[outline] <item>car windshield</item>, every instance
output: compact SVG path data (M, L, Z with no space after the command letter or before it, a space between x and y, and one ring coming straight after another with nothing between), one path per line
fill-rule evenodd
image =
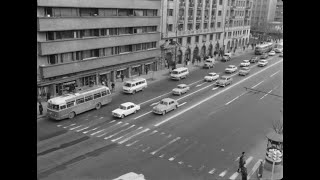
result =
M234 66L233 65L229 65L228 68L234 68Z
M209 60L204 61L207 63L211 63L211 61Z
M131 84L129 83L125 83L124 86L129 87L131 87Z
M247 63L249 61L247 60L243 60L244 63Z
M209 73L208 76L215 76L215 74L213 74Z
M184 89L184 86L180 85L182 86L178 86L178 89Z
M172 74L178 74L178 72L176 71L172 71Z
M165 105L169 104L168 103L164 101L161 101L160 104Z
M127 109L126 106L120 105L119 109L126 110Z
M228 78L226 77L221 77L220 79L222 80L226 80Z

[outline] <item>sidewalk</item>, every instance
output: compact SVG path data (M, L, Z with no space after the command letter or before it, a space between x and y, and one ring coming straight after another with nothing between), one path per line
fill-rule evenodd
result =
M130 78L125 78L124 81L138 77L144 78L148 81L147 82L149 85L155 82L157 82L164 79L168 79L170 74L169 73L169 69L167 68L164 69L156 71L149 71L148 74L143 74L139 76L135 76ZM45 117L47 112L47 103L46 101L42 101L41 103L43 107L43 113L44 114L40 115L39 110L39 105L37 102L37 120L39 120ZM199 63L195 62L193 66L191 62L189 62L189 64L187 66L189 70L189 72L191 72L200 68L202 68L203 64L203 60ZM122 87L123 83L120 79L115 82L115 92L112 93L114 94L120 94L122 91ZM245 51L238 49L235 53L231 53L234 55L231 57L234 57L247 53L253 52L253 50L249 47ZM217 59L218 63L221 59L219 56ZM185 65L179 65L176 67L182 67ZM111 89L111 86L109 85L110 86L109 88Z

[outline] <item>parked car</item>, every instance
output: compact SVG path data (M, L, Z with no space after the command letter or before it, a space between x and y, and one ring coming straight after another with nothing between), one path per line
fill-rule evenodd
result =
M124 117L129 115L135 113L140 110L140 105L137 105L131 102L127 102L122 104L121 103L120 107L112 111L112 115L115 117L121 118L125 118Z
M222 76L217 80L216 84L217 86L221 86L226 87L224 86L228 85L232 83L232 78L228 76Z
M170 111L175 109L178 108L178 102L176 100L169 98L165 98L161 100L159 104L154 107L153 108L153 113L157 114L161 114L163 115Z
M276 48L273 50L277 53L279 53L283 52L283 48Z
M242 60L244 61L240 63L240 67L246 67L250 66L250 64L249 60Z
M258 64L259 67L263 67L267 65L268 63L268 61L266 60L260 60Z
M239 75L241 76L245 76L249 74L250 70L250 68L248 67L243 67L243 68L239 70Z
M233 73L237 71L237 67L234 65L229 65L225 70L226 73Z
M221 61L222 61L226 62L231 60L231 53L225 53L222 57Z
M268 55L273 56L276 54L275 51L270 51L268 54Z
M250 63L254 63L258 62L259 59L258 56L256 56L252 57L249 61Z
M261 59L267 59L268 58L268 54L266 53L265 53L261 55L260 58Z
M177 87L172 90L172 93L175 95L180 95L185 93L190 90L190 87L185 84L179 84Z
M279 57L283 57L283 52L279 54Z
M210 73L204 77L205 82L206 81L210 81L211 82L218 79L219 78L219 74L215 73L216 72L212 72Z
M215 61L215 59L214 58L210 58L206 60L205 60L203 68L209 68L209 69L214 67Z

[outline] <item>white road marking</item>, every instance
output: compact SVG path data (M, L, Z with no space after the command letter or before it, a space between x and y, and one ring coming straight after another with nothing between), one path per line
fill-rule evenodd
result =
M98 118L101 119L103 119L103 117Z
M172 161L175 159L175 158L176 157L172 157L167 160Z
M251 155L246 161L245 165L243 166L245 167L252 161L253 157Z
M153 106L159 104L160 100L159 102L153 103L149 106Z
M64 127L62 128L65 128L70 127L76 125L75 123Z
M91 126L88 126L81 129L75 131L78 132L79 132L86 129L90 127Z
M104 136L106 134L110 132L106 132L102 134L97 136L98 137ZM121 126L119 128L123 127L129 124L130 123L126 123Z
M215 90L219 88L217 87L216 87L211 90Z
M264 80L260 82L252 87L250 88L255 88L256 87L264 81Z
M131 126L125 129L121 130L116 133L104 138L106 140L122 132L131 128L135 126L136 125L131 125Z
M280 61L275 63L249 76L239 81L238 82L231 85L225 89L224 89L205 99L185 109L166 119L154 125L156 127L164 123L169 121L174 118L182 114L183 114L193 108L205 102L222 93L237 85L254 76L274 66L283 61L283 60Z
M280 73L280 70L270 76L271 77L278 73L279 71Z
M113 142L114 142L124 137L122 136L115 139L110 140Z
M190 86L201 81L203 81L203 79L201 79L199 80L194 82L190 84L187 85Z
M105 128L105 129L100 130L89 135L91 135L92 136L96 134L106 130L107 129L109 128Z
M172 140L168 143L162 146L156 150L150 153L150 154L154 155L155 154L164 148L173 143L182 138L180 137L178 137Z
M235 180L239 174L240 173L236 172L230 176L229 179L230 180Z
M202 86L204 84L208 82L206 82L196 85L196 87Z
M121 144L129 140L138 135L148 131L151 129L148 128L144 129L144 130L137 133L117 143Z
M150 150L150 147L146 147L148 148L142 150L142 152L144 152L148 150L149 148Z
M184 102L184 103L179 104L178 107L182 106L188 102Z
M155 130L153 132L149 134L149 136L156 133L157 132L159 131Z
M172 161L177 157L189 150L193 145L197 144L197 141L195 141L195 142L187 146L187 148L186 148L181 152L176 154L167 160Z
M237 97L226 103L225 105L227 105L234 101L235 100L241 96L237 96Z
M109 124L115 122L117 120L113 120L108 123Z
M75 127L69 129L69 130L73 130L83 126L84 125L80 125Z
M128 147L129 147L134 144L138 142L140 140L137 140L131 143L126 145Z
M153 111L148 111L148 112L139 116L133 119L137 119L148 114L152 112Z
M60 125L57 125L57 127L61 127L63 125L58 124Z
M161 135L165 134L165 132L162 132Z
M170 134L166 137L169 138L173 135Z
M241 156L237 157L235 161L237 161L241 158L239 157Z
M212 174L214 173L216 169L214 168L207 173Z
M218 175L221 177L223 177L227 172L227 170L224 171Z
M181 161L177 163L182 164L183 164L183 161Z
M260 98L260 100L264 98L264 97L268 95L269 94L265 94L264 96ZM273 89L268 92L269 93L270 93L274 90Z
M259 159L255 164L249 174L248 173L247 179L251 179L250 178L254 173L256 171L260 164L261 159Z
M162 95L156 97L146 101L139 104L141 106L143 104L153 100L159 98L163 96L171 93L172 92L167 92L169 93L166 93Z
M158 157L162 158L164 157L164 154L163 154Z
M143 147L143 144L139 144L141 145L135 147L134 149L137 149L141 147L142 145Z
M195 91L184 96L176 100L178 101L189 96L202 90L209 87L214 85L215 84L211 84Z
M91 131L93 131L99 128L99 126L95 128L87 131L82 132L85 134Z

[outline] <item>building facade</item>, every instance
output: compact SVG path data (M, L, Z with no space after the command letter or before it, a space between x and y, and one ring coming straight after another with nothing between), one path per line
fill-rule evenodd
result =
M275 16L274 21L283 23L283 1L281 0L277 0L276 8L275 12Z
M276 8L277 0L253 0L253 4L251 22L251 30L254 31L263 28L270 22L274 21L275 16L276 12Z
M53 97L84 88L95 84L99 84L104 80L110 87L111 82L117 81L121 76L130 77L145 73L147 68L149 71L158 70L158 60L160 56L160 48L159 44L160 36L160 12L161 0L51 0L37 0L37 73L38 97L48 96Z
M178 65L183 65L193 61L199 57L203 59L206 56L212 56L216 50L217 51L221 49L225 51L231 51L232 49L241 47L245 45L249 42L250 26L252 2L251 0L163 0L161 7L162 20L161 21L161 40L160 45L164 46L163 51L163 55L168 62L172 61ZM172 41L177 42L178 43L170 43L174 46L165 46Z

